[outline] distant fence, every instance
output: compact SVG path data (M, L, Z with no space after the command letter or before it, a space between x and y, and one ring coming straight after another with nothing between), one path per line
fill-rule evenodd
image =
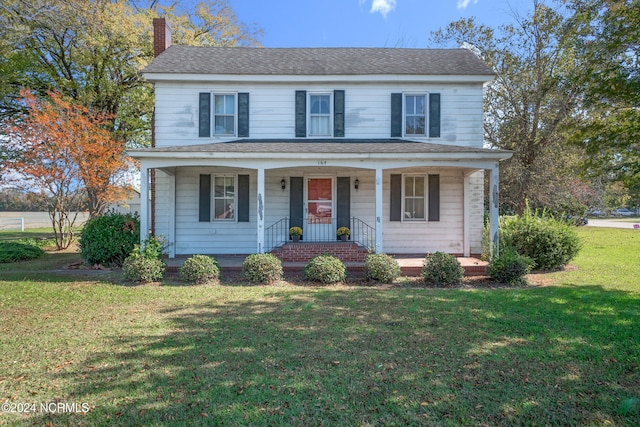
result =
M19 230L24 231L25 229L38 228L52 228L51 221L47 212L0 212L0 230ZM76 220L75 225L80 226L84 224L89 218L88 213L84 212L79 212Z
M25 223L24 218L20 217L21 218L0 218L0 230L11 230L20 229L21 232L24 232L25 228Z

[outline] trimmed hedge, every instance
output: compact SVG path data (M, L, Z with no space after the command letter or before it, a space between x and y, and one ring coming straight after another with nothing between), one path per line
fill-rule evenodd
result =
M368 254L365 260L365 274L367 279L387 283L391 283L401 275L401 269L398 261L389 255L387 254L382 253L378 254Z
M81 255L84 262L90 265L99 264L110 267L115 266L122 266L124 261L134 249L135 245L140 242L140 231L139 218L135 215L118 213L110 211L103 215L89 220L84 227L79 242Z
M272 254L264 253L266 254L254 254L247 256L243 262L242 269L245 278L251 282L267 284L283 279L283 269L281 261L279 258Z
M218 281L220 274L220 268L216 259L212 257L204 255L193 255L187 259L179 269L179 273L181 280L192 283L199 284L204 284Z
M422 270L422 276L425 281L439 287L455 286L460 284L464 275L464 270L457 258L452 255L442 252L436 252L426 255L425 264Z
M307 280L319 282L327 284L340 282L346 280L346 266L341 260L331 255L324 254L314 257L308 262L304 269L304 276Z
M535 269L542 270L553 270L561 268L570 262L578 253L581 247L581 243L574 226L563 220L556 219L546 211L532 211L527 207L522 216L500 217L500 239L499 244L501 253L511 250L518 254L530 258L535 264ZM488 252L489 239L485 236L483 253L485 257ZM486 236L488 236L488 230L485 230Z
M513 286L520 285L525 285L528 283L524 277L536 263L530 258L516 253L511 249L503 251L498 257L494 257L489 264L487 272L491 278L499 282Z
M146 257L139 252L134 251L130 256L125 259L122 266L123 276L129 280L138 283L148 283L162 280L165 269L165 264L159 259Z
M10 263L20 261L30 260L39 258L45 255L45 252L41 248L34 245L16 242L0 242L0 263Z

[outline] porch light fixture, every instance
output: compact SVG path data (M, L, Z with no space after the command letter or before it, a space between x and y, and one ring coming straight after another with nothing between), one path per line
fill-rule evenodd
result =
M285 177L283 177L280 183L281 185L282 191L284 192L286 188L286 182L284 178Z
M354 187L356 192L358 191L359 187L359 180L357 177L354 182Z

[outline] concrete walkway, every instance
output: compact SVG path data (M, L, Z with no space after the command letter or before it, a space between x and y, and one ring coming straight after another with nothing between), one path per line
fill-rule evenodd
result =
M609 227L613 228L634 229L640 229L640 219L636 219L637 222L627 222L627 220L623 221L612 220L596 219L589 219L587 226L596 227ZM631 221L632 219L628 220Z

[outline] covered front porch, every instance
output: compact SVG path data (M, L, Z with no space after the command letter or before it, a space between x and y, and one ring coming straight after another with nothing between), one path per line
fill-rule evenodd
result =
M372 141L243 141L139 150L131 153L141 164L141 195L155 193L153 206L150 197L141 199L141 240L150 234L163 235L168 243L169 259L181 255L216 253L225 255L269 252L291 243L290 226L303 228L302 242L337 242L337 228L349 227L349 241L371 252L410 254L440 251L469 257L480 253L484 212L484 173L488 172L490 184L489 213L492 240L497 240L498 213L497 208L499 161L510 156L508 152L488 149L396 140ZM156 171L155 183L148 181L152 171Z

